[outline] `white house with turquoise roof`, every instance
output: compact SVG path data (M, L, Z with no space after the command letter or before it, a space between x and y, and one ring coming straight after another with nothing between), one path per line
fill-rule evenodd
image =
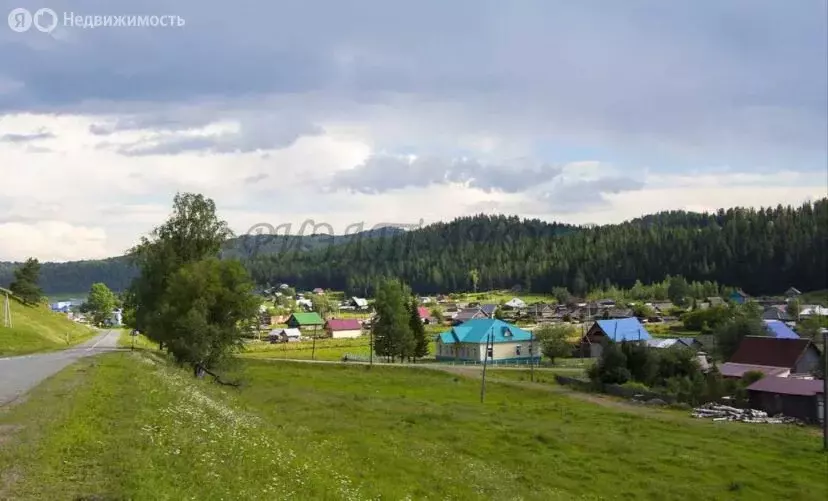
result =
M436 346L436 359L444 361L455 360L459 361L482 362L486 353L487 338L491 335L493 339L493 356L490 360L498 362L528 362L533 359L537 362L540 358L540 344L533 337L532 333L516 326L500 320L484 318L485 319L472 319L454 327L450 330L442 333L438 336Z

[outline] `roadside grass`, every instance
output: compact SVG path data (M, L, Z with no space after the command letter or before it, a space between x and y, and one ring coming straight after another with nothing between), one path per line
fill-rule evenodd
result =
M118 353L81 361L44 383L31 394L30 399L0 417L0 423L26 426L0 452L0 470L14 472L0 488L0 498L41 500L74 499L134 499L138 500L311 498L316 499L359 499L345 479L335 473L328 459L336 456L323 445L312 446L280 440L283 433L209 395L208 384L192 380L187 372L171 367L164 360L145 353Z
M11 328L0 326L0 355L19 355L43 351L63 349L85 341L97 334L96 330L88 326L69 320L65 315L53 312L44 304L33 306L24 305L14 298L10 298L10 305L12 324Z
M142 334L133 337L131 334L132 330L127 328L123 328L121 329L117 329L120 333L117 344L119 348L131 348L134 346L136 350L143 350L158 351L158 343L152 341L144 335Z
M530 500L626 498L659 500L666 499L824 500L828 494L825 478L825 457L815 432L797 427L708 422L665 411L663 418L597 405L552 392L495 383L487 385L486 404L479 404L479 381L428 369L313 364L244 360L239 370L246 383L239 391L192 379L188 371L171 366L159 356L144 352L109 354L80 361L39 386L26 401L0 414L0 426L25 426L6 439L0 451L0 471L9 472L0 488L0 499L76 499L83 496L107 499L162 500L195 499L516 499Z

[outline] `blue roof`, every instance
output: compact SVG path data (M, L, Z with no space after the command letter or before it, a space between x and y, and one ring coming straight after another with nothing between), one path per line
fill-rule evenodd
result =
M799 335L788 327L785 323L779 320L764 320L765 326L771 337L779 339L800 339Z
M518 341L529 341L533 338L531 332L519 328L514 325L495 319L473 319L454 327L452 330L444 332L439 335L441 342L445 344L452 344L456 342L464 343L485 344L489 333L494 333L494 343L498 343Z
M644 326L634 317L628 318L601 320L596 321L599 327L608 338L616 342L625 341L647 340L652 338Z

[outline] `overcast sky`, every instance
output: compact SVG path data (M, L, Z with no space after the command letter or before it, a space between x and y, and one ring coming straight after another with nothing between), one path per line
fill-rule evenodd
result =
M828 195L828 13L825 0L556 1L552 0L331 0L263 1L167 0L0 0L0 215L0 260L70 260L118 255L167 217L175 191L196 191L214 198L221 214L239 234L259 223L300 225L307 219L330 224L337 234L354 224L435 222L475 213L503 213L576 223L609 223L668 209L711 210L721 207L796 204ZM186 21L182 27L64 27L64 12L79 15L178 15ZM60 19L53 33L12 31L3 20L15 7L54 9Z

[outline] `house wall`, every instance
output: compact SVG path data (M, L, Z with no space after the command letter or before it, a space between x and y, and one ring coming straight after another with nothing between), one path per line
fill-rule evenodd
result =
M495 343L493 349L493 356L492 360L501 360L530 359L529 349L530 345L529 341L519 342ZM480 344L460 343L458 347L457 359L463 361L483 362L485 354L486 344ZM455 345L445 345L441 342L437 342L437 348L436 359L449 360L456 358L453 349ZM540 354L540 344L536 342L534 344L535 358ZM520 345L520 353L518 356L517 349Z
M770 415L782 414L786 416L793 417L811 422L818 422L818 409L819 405L817 396L810 396L788 395L754 391L748 390L750 406L753 408L765 411Z
M356 338L362 335L362 329L354 330L347 330L333 331L329 331L331 338Z
M820 367L821 359L815 348L811 345L805 352L796 365L793 372L802 374L803 373L810 373Z

